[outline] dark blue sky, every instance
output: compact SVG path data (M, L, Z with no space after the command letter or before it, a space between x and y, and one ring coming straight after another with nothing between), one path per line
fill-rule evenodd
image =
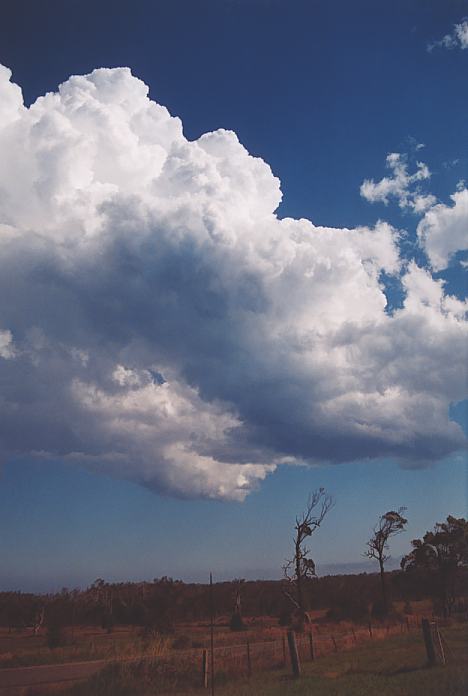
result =
M382 178L387 152L405 152L428 163L433 174L428 189L445 203L460 179L468 179L468 92L466 88L468 50L427 50L427 44L440 38L468 13L467 0L355 0L186 0L114 2L5 0L0 31L0 62L12 69L14 81L22 87L27 105L74 74L85 74L97 67L127 66L150 87L150 96L182 119L188 139L221 127L234 130L249 152L266 160L283 183L280 216L307 217L316 224L349 227L375 223L380 217L414 234L418 219L395 206L371 205L358 194L364 178ZM402 469L389 459L377 465L360 462L320 468L281 468L242 504L165 498L133 484L57 463L20 461L6 463L0 483L2 587L45 588L88 583L99 576L109 579L151 578L165 574L188 579L203 579L212 568L217 576L279 576L290 539L291 526L309 490L324 484L336 498L336 506L316 542L316 560L323 564L360 561L365 541L379 514L399 505L408 506L409 532L396 540L392 550L396 556L406 551L409 541L448 514L465 515L467 490L466 463L459 456L424 469ZM442 273L461 297L467 290L458 268ZM414 152L415 143L425 143L423 154Z

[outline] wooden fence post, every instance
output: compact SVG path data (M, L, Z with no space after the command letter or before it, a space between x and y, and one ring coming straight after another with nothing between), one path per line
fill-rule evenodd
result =
M300 663L295 633L294 631L288 631L287 635L289 651L290 652L291 664L294 677L299 677L301 672Z
M435 665L436 659L435 651L432 633L430 623L427 618L423 618L421 622L422 630L426 649L428 660L428 665L431 667Z
M283 634L282 639L282 644L283 658L283 662L285 666L286 664L287 659L286 656L286 644L285 637Z
M369 621L368 626L369 636L372 638L373 637L372 626L370 621Z
M246 644L247 654L247 668L248 676L250 677L252 673L251 664L250 644L250 643L248 640Z
M211 696L214 696L215 692L214 675L214 608L213 589L213 585L212 574L210 571L210 678Z
M437 637L438 648L439 650L439 655L442 663L445 667L446 661L444 648L443 646L440 632L437 623L435 623L435 633Z
M207 688L208 686L208 651L205 649L203 649L202 654L202 687Z
M308 635L309 637L310 658L311 660L312 661L315 659L314 648L312 632L310 631Z

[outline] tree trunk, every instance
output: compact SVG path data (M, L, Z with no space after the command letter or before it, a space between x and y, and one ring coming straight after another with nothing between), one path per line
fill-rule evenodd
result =
M386 585L385 581L384 566L382 559L379 559L380 572L381 586L382 591L383 609L385 616L388 612L388 605Z
M305 620L305 612L303 592L303 581L301 561L301 551L300 540L298 536L296 543L295 568L297 599L298 608L297 615L297 620L295 623L295 630L299 632L303 632Z
M300 612L304 613L303 593L302 588L301 556L300 543L296 541L296 553L295 557L296 573L297 596L297 600L299 607Z

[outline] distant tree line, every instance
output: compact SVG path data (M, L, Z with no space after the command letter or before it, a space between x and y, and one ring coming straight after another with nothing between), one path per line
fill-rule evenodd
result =
M64 588L61 592L47 595L17 592L0 592L0 625L11 628L30 626L32 630L43 623L54 641L54 632L61 626L97 625L111 632L115 624L140 626L142 630L169 634L177 622L208 621L210 616L209 585L182 582L165 576L150 582L128 583L109 583L100 578L84 590L69 590ZM435 614L446 615L468 608L468 522L449 516L446 522L438 524L421 538L411 542L411 552L402 560L402 569L385 573L386 609L391 609L392 602L404 602L408 612L412 601L432 598ZM303 572L300 590L303 606L309 610L325 609L329 620L349 619L367 621L369 617L383 618L386 612L382 611L382 573L367 573L318 577L309 572ZM216 616L232 617L233 609L240 615L240 595L242 599L242 617L276 616L280 622L286 624L291 620L292 604L285 591L285 581L235 581L215 583L213 587ZM301 526L303 519L298 517L297 530L301 538L311 537ZM400 510L390 521L397 525L403 524ZM310 572L311 562L299 566ZM297 554L305 553L298 545ZM309 561L307 555L299 557ZM318 520L322 510L319 506ZM378 524L374 533L380 529Z

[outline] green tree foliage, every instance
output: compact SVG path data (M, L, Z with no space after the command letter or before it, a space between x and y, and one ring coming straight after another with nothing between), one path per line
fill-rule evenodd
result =
M435 588L435 597L437 606L445 616L450 614L457 595L457 587L461 569L468 566L468 522L463 518L448 516L445 522L436 524L433 531L426 532L422 539L416 539L411 542L412 551L402 559L401 566L405 571L423 570L434 575L436 579Z

